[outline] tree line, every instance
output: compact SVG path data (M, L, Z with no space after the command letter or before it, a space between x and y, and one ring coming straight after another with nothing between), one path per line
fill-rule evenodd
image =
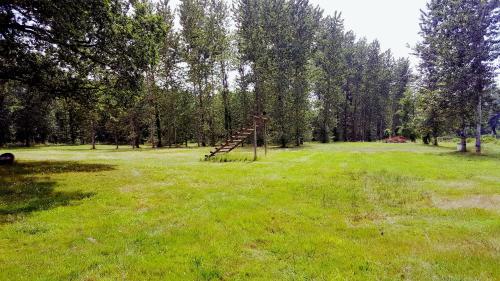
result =
M413 73L408 58L395 58L389 50L382 50L378 41L369 42L344 26L341 13L325 16L322 10L305 0L237 0L230 3L223 0L184 0L174 9L167 0L4 1L0 7L0 145L18 143L28 146L38 143L94 144L99 143L127 144L137 148L146 143L156 147L185 145L194 141L200 146L213 145L248 124L251 115L264 113L270 117L269 135L279 146L300 145L305 141L374 141L399 134L413 140L421 137L427 143L441 135L452 133L465 137L472 132L483 132L489 114L499 111L498 94L494 81L498 49L498 1L464 0L431 0L421 18L422 40L414 49L422 60L417 73Z

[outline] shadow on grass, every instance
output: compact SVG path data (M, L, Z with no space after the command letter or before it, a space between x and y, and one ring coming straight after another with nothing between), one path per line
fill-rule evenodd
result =
M279 151L287 151L303 150L311 147L312 146L308 143L305 143L300 146L292 145L284 147L282 146L270 146L269 145L268 150ZM324 143L314 142L314 144L322 144ZM263 147L258 147L261 148ZM327 142L326 144L328 144Z
M474 145L468 144L467 149L465 153L457 151L455 146L451 145L448 143L444 143L437 146L421 144L419 145L422 147L433 149L440 152L426 152L426 154L431 155L446 156L453 157L464 160L466 159L471 160L500 160L500 153L494 150L490 150L489 147L483 148L482 154L476 154Z
M482 152L484 153L478 154L474 152L469 151L464 153L456 151L452 151L444 152L440 152L435 155L453 157L458 159L467 160L472 160L476 161L485 160L495 160L500 161L500 154L496 153Z
M92 150L90 145L72 145L50 146L41 146L41 148L46 148L61 147L63 151L76 151L100 152L138 152L145 151L180 150L192 150L202 148L208 148L204 147L191 146L193 145L187 147L183 145L181 146L170 146L166 145L161 147L157 147L153 148L149 145L141 145L140 148L133 148L129 146L125 145L120 145L118 149L113 145L109 144L105 145L97 145L96 149ZM20 149L25 149L24 147Z
M76 162L64 161L37 161L33 162L25 162L17 163L12 166L0 166L0 224L14 222L33 212L69 205L73 202L94 196L94 192L68 191L55 191L56 182L50 179L50 175L65 173L88 173L113 170L113 166L101 164L85 164Z

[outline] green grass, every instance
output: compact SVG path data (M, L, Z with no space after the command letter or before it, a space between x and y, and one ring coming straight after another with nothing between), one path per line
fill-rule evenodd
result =
M252 151L240 149L215 161L201 161L209 149L115 150L105 145L92 152L87 146L72 147L42 147L30 149L12 149L19 163L12 167L0 167L0 280L500 280L500 146L488 143L484 156L456 154L453 145L437 148L416 144L346 143L342 144L308 144L302 149L270 149L268 156L252 163Z

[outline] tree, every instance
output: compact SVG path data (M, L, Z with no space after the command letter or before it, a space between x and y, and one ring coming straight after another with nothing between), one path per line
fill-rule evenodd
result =
M317 50L315 60L315 65L317 69L315 91L317 96L319 112L319 135L320 141L325 143L330 141L330 135L333 131L333 128L337 125L335 116L338 111L338 106L340 102L342 88L344 84L344 79L345 65L343 59L343 42L344 30L343 21L340 14L336 13L333 17L329 16L322 20L320 30L317 41Z
M7 83L3 84L0 84L0 147L6 144L11 141L12 112L13 98L11 91L11 85Z
M198 103L197 124L198 122L197 137L198 145L206 146L207 140L207 136L210 135L210 144L215 146L216 131L214 127L215 123L212 105L214 94L217 86L213 79L216 65L220 58L226 50L226 8L222 0L207 1L203 0L183 0L180 5L180 20L182 27L181 33L184 45L183 57L189 66L188 73L193 92L196 93Z
M395 118L398 126L394 127L396 131L395 133L393 130L393 134L401 135L406 138L410 139L411 141L415 141L417 136L416 119L417 115L417 97L413 91L408 88L401 98L398 103L398 109L392 118Z
M462 152L466 152L466 127L475 120L476 126L476 152L481 153L481 138L482 108L485 96L493 84L494 69L492 63L498 56L498 37L500 25L499 20L500 16L499 2L495 0L484 1L478 0L432 0L427 6L427 12L422 12L421 27L422 42L418 44L416 49L422 61L420 66L428 83L427 87L429 91L437 91L436 99L446 119L458 131L461 138Z
M390 127L393 134L397 132L400 127L407 128L404 123L408 124L408 114L414 110L410 110L414 105L412 93L408 92L411 75L410 61L406 58L403 58L396 61L393 71L393 81L390 100ZM403 112L403 116L399 114Z
M269 30L264 27L264 22L266 17L264 14L265 10L264 1L256 0L237 0L233 7L234 15L237 31L236 30L238 51L240 55L240 78L245 86L243 90L245 93L251 85L254 93L253 101L254 105L252 110L255 112L266 112L266 88L268 84L268 77L267 73L269 70L269 35L265 32ZM248 116L244 116L242 122L246 123Z
M292 80L291 85L293 96L292 109L293 113L293 132L296 146L301 145L305 137L308 125L307 113L309 109L309 80L308 61L312 58L313 48L313 42L316 33L315 31L319 26L321 14L320 10L311 6L307 0L294 0L290 2L290 24L292 28L291 56Z

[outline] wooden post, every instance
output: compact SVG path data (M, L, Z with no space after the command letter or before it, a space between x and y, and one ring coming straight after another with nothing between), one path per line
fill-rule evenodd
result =
M254 138L253 142L254 150L254 161L258 160L257 159L257 125L255 117L254 118L253 122L254 128Z

